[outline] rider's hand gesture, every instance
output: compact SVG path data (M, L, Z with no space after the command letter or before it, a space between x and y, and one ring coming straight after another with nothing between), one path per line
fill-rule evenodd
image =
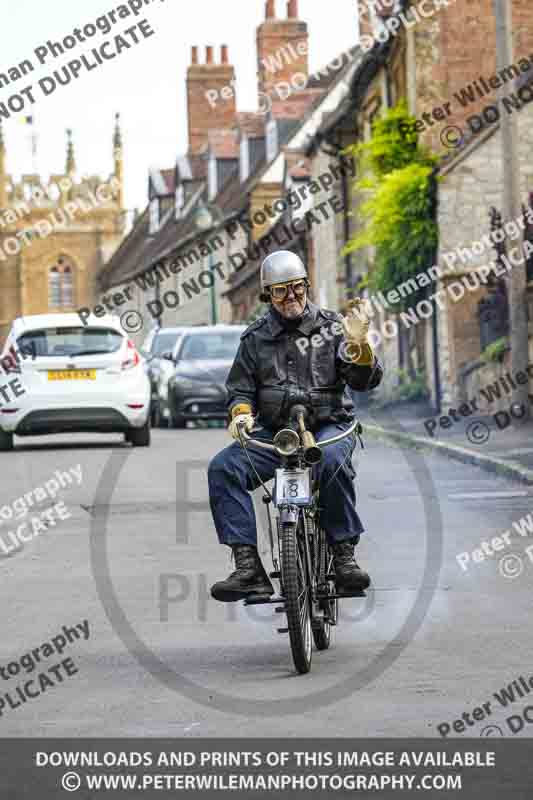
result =
M373 359L373 353L368 341L368 333L370 325L370 321L360 298L356 298L350 302L348 312L342 321L345 340L345 346L343 349L343 354L345 358L355 363L363 365L368 365L372 363Z

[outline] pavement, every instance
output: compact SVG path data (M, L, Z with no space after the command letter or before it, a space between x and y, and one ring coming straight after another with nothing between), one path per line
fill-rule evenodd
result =
M284 623L271 607L253 608L214 602L208 587L232 569L228 551L219 546L207 505L206 467L210 458L228 442L227 430L154 430L152 447L132 449L117 436L58 436L17 440L14 452L0 454L0 512L56 475L81 465L82 481L58 489L56 500L64 502L72 517L43 530L1 561L3 616L0 644L0 724L3 737L52 736L290 737L309 736L357 737L418 736L436 738L449 727L447 738L485 735L528 736L528 722L514 735L506 718L521 714L529 699L517 695L506 709L492 696L520 676L531 676L531 592L533 585L533 551L527 551L530 536L513 531L513 522L532 511L533 489L475 466L366 436L364 449L355 452L359 511L366 528L357 556L374 578L367 598L342 601L332 648L314 653L312 671L304 677L294 674L287 635L275 632ZM256 492L260 549L266 565L270 566L263 504ZM510 529L509 546L497 553L495 540ZM0 536L7 540L15 525L3 519ZM490 711L471 717L472 711L490 700ZM376 424L367 412L362 412L363 424ZM19 687L28 686L32 696L16 694ZM44 646L54 640L53 653Z
M461 417L449 427L443 428L439 423L439 417L425 404L402 404L383 410L366 409L369 420L366 429L368 434L421 450L435 452L464 463L470 463L526 484L533 484L533 421L522 423L507 412L499 412L499 416L473 414L467 417ZM442 415L449 416L448 409L442 409Z

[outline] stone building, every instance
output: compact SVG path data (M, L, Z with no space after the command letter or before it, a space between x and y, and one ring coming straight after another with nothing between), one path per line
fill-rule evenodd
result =
M460 257L451 273L445 256L459 248L471 248L491 232L491 209L501 210L503 187L501 136L494 109L496 89L512 81L512 97L507 110L518 115L521 196L525 204L532 189L531 132L533 89L532 78L533 29L525 0L512 0L514 63L499 72L496 65L495 24L491 0L475 0L466 6L450 2L429 13L419 13L415 2L371 3L359 0L361 44L366 52L352 78L350 91L334 114L326 117L306 151L317 170L322 158L318 147L325 142L333 150L370 139L374 117L405 98L410 112L416 119L421 142L443 158L439 167L438 202L439 249L435 256L435 265L440 266L441 276L427 293L441 292L441 301L410 325L394 327L397 316L385 307L374 314L374 328L382 333L378 348L388 368L379 392L390 395L407 365L424 370L432 404L457 403L467 390L466 385L483 366L479 359L482 349L480 302L489 299L493 288L480 282L479 290L469 289L476 285L473 270L494 260L495 254L489 246L465 259ZM347 232L325 226L315 240L318 261L330 260L335 252L339 253L346 236L351 237L361 225L357 211L362 198L353 192L349 204L353 214L345 222ZM341 298L359 291L356 283L372 269L373 252L358 251L350 260L338 258L337 281ZM448 286L463 279L469 283L459 301L455 302ZM394 13L402 15L396 34L392 37L385 26ZM512 240L502 246L513 248Z
M72 138L69 132L65 170L62 174L52 174L47 182L36 174L25 174L18 183L7 172L7 148L0 125L0 344L8 332L13 319L22 315L69 311L94 304L98 295L96 280L98 272L116 249L124 234L125 220L123 193L123 149L118 114L112 140L114 169L106 179L94 176L78 179Z

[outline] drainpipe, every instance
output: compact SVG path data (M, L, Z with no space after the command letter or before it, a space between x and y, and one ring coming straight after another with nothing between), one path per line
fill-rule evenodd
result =
M347 173L343 173L342 178L342 196L344 212L343 222L344 232L344 245L348 243L350 236L350 228L348 212L349 192ZM348 253L345 257L345 276L347 299L353 299L353 253Z
M434 375L435 397L436 412L441 413L441 384L439 356L438 319L439 308L435 299L433 299L432 330L433 363ZM435 219L438 220L438 196L437 169L434 169L431 178L431 182L434 204L434 211ZM433 255L433 264L438 264L438 244Z

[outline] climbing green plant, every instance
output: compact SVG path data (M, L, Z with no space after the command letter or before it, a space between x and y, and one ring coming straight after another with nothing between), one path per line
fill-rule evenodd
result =
M375 121L371 139L367 142L352 146L345 151L357 159L361 176L354 187L366 196L359 209L363 228L346 244L344 254L371 247L376 249L368 280L368 288L372 291L388 292L431 266L438 241L438 228L436 218L436 189L435 168L439 159L420 145L414 129L415 119L408 114L405 103L401 102ZM398 301L398 307L415 305L420 299L420 292L415 292Z
M487 346L481 354L480 359L483 362L487 364L492 362L501 363L503 360L505 354L510 348L508 337L500 337Z

